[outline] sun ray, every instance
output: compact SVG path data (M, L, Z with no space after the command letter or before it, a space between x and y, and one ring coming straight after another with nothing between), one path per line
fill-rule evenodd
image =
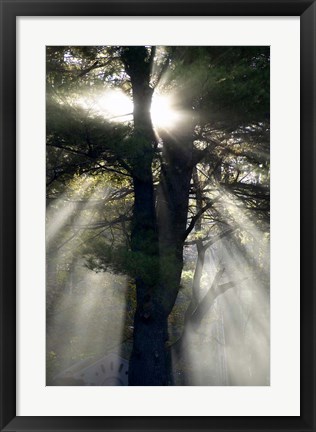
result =
M61 198L54 201L54 206L48 209L47 228L50 234L50 247L47 246L47 266L56 276L53 281L47 272L47 339L49 343L47 347L47 355L54 353L58 362L55 366L53 375L48 371L49 385L60 385L53 379L72 364L84 357L103 355L110 350L118 350L123 337L123 331L126 308L126 298L127 280L126 276L114 275L109 272L96 273L86 268L81 252L82 239L81 234L96 220L94 214L99 202L108 196L110 191L101 180L88 177L82 177L69 187ZM67 211L57 212L65 205L65 201L70 202L75 205L66 206ZM70 241L63 243L64 236ZM58 229L54 226L57 221Z
M218 296L197 329L189 328L186 332L185 355L188 365L187 378L189 385L269 385L270 353L269 287L269 238L263 227L258 227L248 214L247 210L240 199L233 197L224 190L220 190L221 199L216 202L216 212L225 222L237 228L232 235L222 238L211 246L206 252L201 287L201 301L209 289L216 274L221 267L225 269L220 282L222 284L229 282L235 283L235 286ZM222 335L222 341L218 340L217 333ZM244 241L242 232L246 235L248 240ZM227 372L227 380L224 371L226 366ZM216 362L221 358L222 364Z

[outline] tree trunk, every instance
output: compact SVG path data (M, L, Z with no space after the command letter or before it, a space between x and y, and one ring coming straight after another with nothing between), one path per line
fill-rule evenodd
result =
M142 305L138 305L134 320L134 342L132 355L130 360L129 373L129 385L150 386L165 386L170 384L170 361L165 348L168 337L167 318L165 311L161 304L153 301L150 310L150 314L143 314Z
M136 386L140 385L145 386L163 386L168 385L170 373L170 365L165 344L168 337L167 324L167 315L162 301L159 266L158 230L156 217L152 165L156 142L151 120L150 111L152 95L152 90L149 85L151 65L149 61L147 49L143 47L125 47L122 54L122 58L132 83L134 109L133 113L134 123L133 146L131 160L134 191L134 205L131 238L131 247L138 265L136 272L137 276L135 280L136 286L137 303L134 324L133 346L129 368L129 385Z
M164 293L164 302L167 313L169 315L173 307L178 294L183 266L183 249L185 238L185 234L187 223L190 184L192 173L192 139L188 136L178 137L176 141L168 137L164 137L163 160L159 189L158 194L158 206L159 245L161 260L161 275Z

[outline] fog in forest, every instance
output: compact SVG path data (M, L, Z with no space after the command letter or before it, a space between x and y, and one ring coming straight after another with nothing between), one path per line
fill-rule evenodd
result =
M142 385L209 386L270 386L270 293L269 100L269 49L264 47L47 47L47 184L46 219L46 385Z

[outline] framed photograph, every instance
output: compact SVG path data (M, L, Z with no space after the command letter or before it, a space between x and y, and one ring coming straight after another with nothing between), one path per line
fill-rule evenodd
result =
M132 430L315 430L315 282L314 278L315 110L315 1L189 2L100 2L1 1L1 426L1 431Z

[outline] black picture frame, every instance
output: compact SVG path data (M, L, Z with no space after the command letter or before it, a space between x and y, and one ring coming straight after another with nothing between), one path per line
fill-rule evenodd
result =
M123 431L177 431L184 430L233 431L237 430L286 431L315 431L316 400L315 395L315 311L315 199L316 163L315 140L316 118L316 6L315 1L305 0L197 0L122 1L118 0L106 1L73 0L63 1L0 0L1 12L1 127L0 209L1 301L1 422L0 431ZM16 219L16 147L16 16L95 16L105 16L284 16L300 16L301 125L300 142L301 178L301 374L301 415L293 417L276 416L272 417L207 417L87 417L28 417L16 416Z

